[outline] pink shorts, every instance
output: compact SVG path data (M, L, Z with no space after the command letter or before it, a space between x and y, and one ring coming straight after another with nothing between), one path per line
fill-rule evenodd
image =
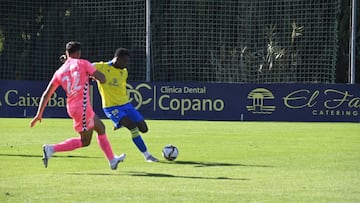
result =
M95 114L91 106L87 106L85 112L83 108L68 108L68 112L69 116L73 119L73 125L74 129L78 132L81 132L89 130L93 128L94 128L94 118Z

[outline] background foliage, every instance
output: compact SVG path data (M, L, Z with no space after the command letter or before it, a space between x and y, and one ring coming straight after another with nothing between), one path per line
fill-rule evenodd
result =
M350 0L292 1L278 0L270 1L228 0L224 3L212 0L190 1L167 1L151 0L152 64L152 81L169 81L234 82L239 83L246 82L269 83L273 82L344 83L348 81ZM0 79L41 80L48 80L60 64L58 58L64 51L64 44L70 40L80 40L83 45L83 57L92 61L110 60L115 49L121 46L131 49L132 54L130 81L144 81L146 77L146 58L145 41L146 37L145 16L145 1L141 0L124 1L120 4L116 1L80 0L68 0L55 2L40 0L29 1L11 0L1 0L0 15ZM358 20L357 39L357 54L356 63L359 64L360 56L359 30L360 20ZM357 65L356 82L360 81L360 69ZM359 14L360 7L358 2L357 8ZM336 19L330 16L336 14Z

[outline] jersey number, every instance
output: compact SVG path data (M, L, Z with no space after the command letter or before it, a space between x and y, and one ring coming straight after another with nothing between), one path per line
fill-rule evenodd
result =
M62 78L62 82L66 81L67 85L67 92L69 93L73 91L76 91L81 89L81 86L79 86L80 78L80 74L77 72L73 72L72 76L73 78L74 84L72 85L71 81L72 81L69 76L65 76Z

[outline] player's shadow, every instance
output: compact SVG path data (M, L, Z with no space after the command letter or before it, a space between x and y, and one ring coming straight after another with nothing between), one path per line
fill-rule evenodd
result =
M116 173L90 173L78 172L68 173L71 175L79 175L84 176L82 175L103 176L122 176L127 175L137 177L147 177L166 178L176 178L193 179L221 180L231 180L244 181L248 181L251 179L245 178L240 178L220 177L211 177L193 176L175 175L163 173L155 173L136 171L125 171L120 174Z
M195 167L213 167L217 166L228 167L234 167L238 166L245 167L272 167L274 166L266 165L261 165L243 164L226 163L216 162L209 162L191 161L162 161L159 163L170 164L175 164L188 165L192 165Z
M26 154L0 154L0 158L1 156L4 157L23 157L32 158L37 157L35 158L42 157L42 155L38 155Z
M244 181L248 181L251 179L245 178L238 178L220 177L210 177L194 176L190 176L176 175L161 173L154 173L135 171L130 171L126 173L131 176L143 177L147 177L166 178L176 178L195 179L199 179L218 180L235 180Z
M67 173L70 175L74 175L81 176L79 175L84 176L88 175L97 176L120 176L124 174L107 173L94 173L78 172L73 172L71 173Z
M1 154L0 152L0 158L1 156L6 157L17 157L34 158L42 158L42 155L23 154ZM93 159L102 158L100 157L83 156L76 155L55 155L52 157L61 158L89 158Z

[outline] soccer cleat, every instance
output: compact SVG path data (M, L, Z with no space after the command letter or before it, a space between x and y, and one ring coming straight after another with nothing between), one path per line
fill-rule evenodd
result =
M115 156L113 159L113 160L110 161L110 166L112 170L116 170L117 168L119 163L124 161L125 157L126 159L126 154L124 153L119 156Z
M48 161L53 154L54 153L53 146L48 145L44 144L46 145L43 145L43 163L45 167L46 168L47 168L48 162Z
M152 155L148 155L150 156L146 157L145 161L146 159L146 162L159 162L159 160L153 156Z

